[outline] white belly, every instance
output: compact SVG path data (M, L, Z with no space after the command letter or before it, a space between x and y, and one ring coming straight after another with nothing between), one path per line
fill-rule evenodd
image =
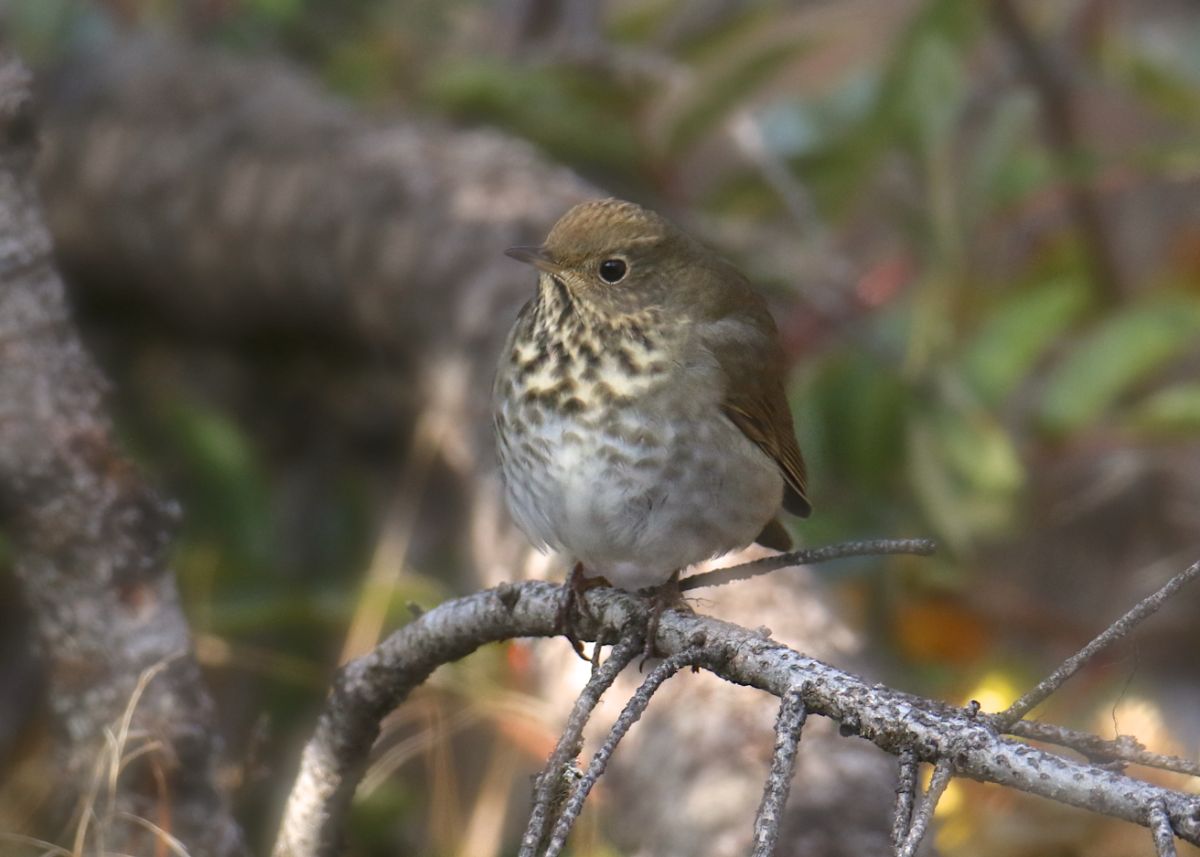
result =
M508 505L521 529L537 544L553 548L582 563L588 575L602 575L617 587L635 589L663 583L676 570L751 543L780 507L784 483L774 463L736 428L713 403L682 404L683 415L667 420L642 410L605 423L589 413L548 419L517 441L502 428L500 444ZM520 414L512 413L503 421L508 424Z

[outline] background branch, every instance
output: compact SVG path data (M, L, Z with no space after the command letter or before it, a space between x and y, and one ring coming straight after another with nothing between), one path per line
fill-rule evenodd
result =
M27 76L18 64L0 57L0 366L0 523L15 548L15 568L22 596L31 613L47 682L46 697L56 733L61 775L56 785L64 811L89 791L90 774L103 759L111 763L94 793L106 799L86 808L77 830L78 846L92 848L92 832L108 851L145 855L177 839L193 857L221 857L241 852L241 839L218 776L221 744L213 726L213 709L190 649L189 633L167 557L178 510L149 487L117 444L105 406L106 383L83 346L69 314L32 178L35 132Z
M1006 731L1054 692L1098 653L1129 633L1137 624L1155 612L1177 591L1200 575L1200 560L1172 578L1157 591L1142 600L1066 661L1003 712L995 716L996 727L1001 731Z

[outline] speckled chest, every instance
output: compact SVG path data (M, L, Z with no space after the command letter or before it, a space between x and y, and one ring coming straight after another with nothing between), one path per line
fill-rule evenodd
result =
M764 457L719 412L720 384L711 359L688 351L686 341L663 339L634 320L622 326L589 323L556 307L554 292L525 308L502 356L495 386L495 420L507 503L518 525L535 543L567 553L611 579L623 576L631 586L658 583L672 570L749 542L778 506L782 482Z
M641 427L658 409L670 407L669 387L678 366L668 357L668 345L647 331L657 321L651 314L614 323L584 316L560 284L524 307L501 358L494 391L495 415L501 459L507 470L509 460L517 456L516 466L524 467L541 460L561 442L578 445L593 437L599 445L610 438L615 445L610 454L614 459L622 454L614 447L652 445L653 438L642 436Z

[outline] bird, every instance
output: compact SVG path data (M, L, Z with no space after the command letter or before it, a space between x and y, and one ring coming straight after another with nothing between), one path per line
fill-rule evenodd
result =
M805 518L811 513L805 469L784 387L787 364L778 331L764 299L731 263L660 215L635 203L611 198L583 202L570 209L554 225L542 245L511 247L506 254L537 269L537 292L520 310L501 353L493 390L493 417L505 502L517 526L538 549L558 551L575 567L569 579L598 578L633 592L676 583L685 568L755 543L785 551L793 542L778 517L781 510Z

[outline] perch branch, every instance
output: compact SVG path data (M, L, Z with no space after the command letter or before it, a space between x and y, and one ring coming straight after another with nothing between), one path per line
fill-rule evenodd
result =
M950 761L956 776L994 783L1149 827L1152 807L1161 807L1177 837L1200 845L1200 796L1157 786L1119 773L1063 757L1000 735L989 718L872 684L741 627L700 615L668 610L661 618L654 646L669 659L684 652L722 679L782 696L798 686L807 712L836 719L845 733L856 734L892 754L908 752L915 761ZM302 758L300 771L287 804L275 850L277 857L336 855L348 806L383 717L439 665L460 658L486 643L517 637L555 636L560 587L544 582L505 585L437 606L390 636L373 652L344 666ZM637 636L647 619L645 599L618 590L598 589L588 594L592 616L583 616L576 629L585 641Z
M722 585L763 575L783 568L820 563L838 559L859 556L875 556L896 554L931 555L936 549L936 543L929 539L876 539L841 543L817 548L800 550L755 560L728 568L716 570L690 576L680 581L679 588L683 591Z
M776 739L770 772L764 787L764 794L755 820L751 854L755 857L770 857L774 854L784 809L790 790L795 768L796 756L807 714L803 701L801 688L791 688L782 697L775 726Z

